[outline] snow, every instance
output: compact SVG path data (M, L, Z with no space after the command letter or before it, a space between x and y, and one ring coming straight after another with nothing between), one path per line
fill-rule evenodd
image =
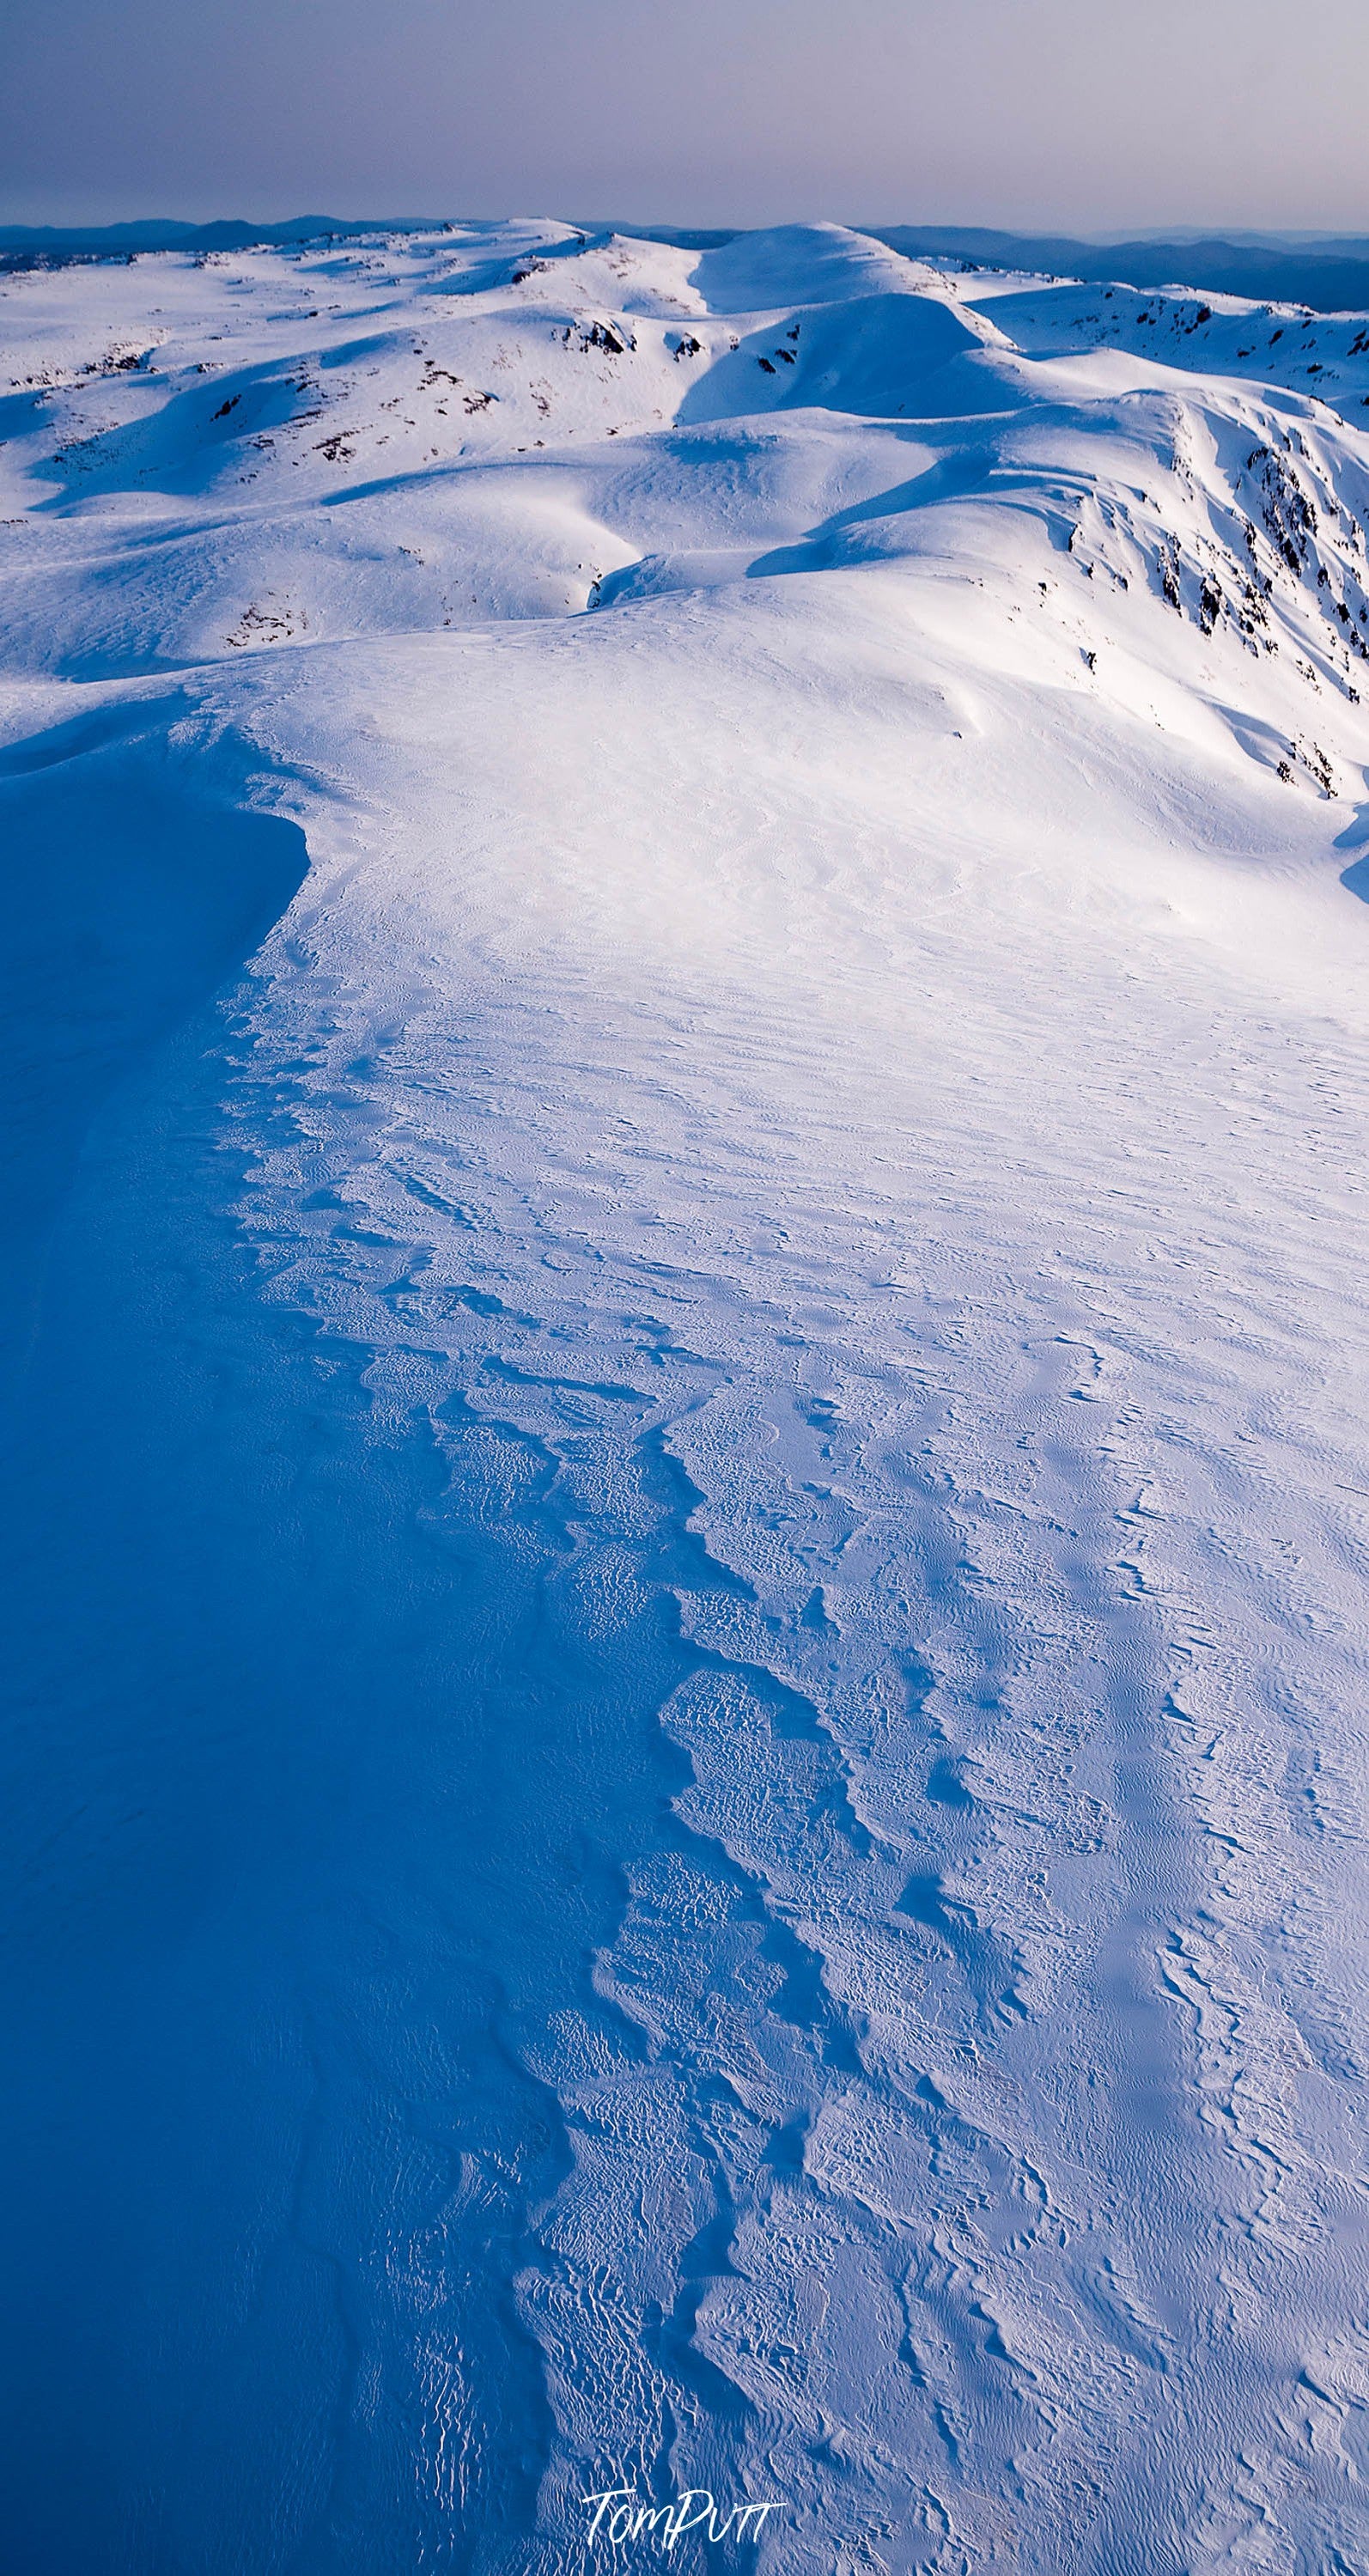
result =
M16 2072L3 2201L15 2293L7 2518L18 2565L170 2571L566 2571L583 2565L592 2491L783 2501L743 2549L767 2576L1352 2569L1364 2562L1369 2458L1363 1257L1366 1080L1369 344L1360 319L933 269L830 225L745 237L706 253L536 221L7 276L0 775L8 857L11 1272L7 2064Z

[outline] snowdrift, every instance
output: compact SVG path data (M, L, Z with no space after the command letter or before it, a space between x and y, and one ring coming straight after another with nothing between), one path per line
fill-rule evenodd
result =
M935 268L830 225L689 248L528 220L7 274L0 782L8 912L5 1826L6 2537L21 2568L564 2576L584 2567L590 2494L776 2501L750 2548L761 2575L1351 2568L1363 2559L1366 1935L1364 1247L1369 325L1277 308Z

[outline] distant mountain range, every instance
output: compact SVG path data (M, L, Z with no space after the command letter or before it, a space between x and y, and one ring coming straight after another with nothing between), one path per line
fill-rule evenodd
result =
M1021 234L977 228L895 226L871 229L879 239L907 255L959 259L972 263L1127 283L1144 289L1182 282L1261 301L1300 303L1323 312L1362 309L1369 305L1369 237L1170 236L1101 243L1064 236Z
M373 219L341 219L308 214L276 224L255 224L242 220L221 220L203 224L151 219L100 226L77 227L0 225L0 256L59 260L110 257L169 250L196 252L309 242L331 236L351 237L382 231L424 231L439 228L443 218Z

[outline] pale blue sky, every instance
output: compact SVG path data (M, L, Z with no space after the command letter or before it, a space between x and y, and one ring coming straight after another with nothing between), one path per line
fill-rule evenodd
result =
M0 219L92 221L137 216L556 212L707 225L826 216L875 222L933 220L1086 229L1190 223L1369 230L1365 112L1369 97L1369 7L1353 0L1145 0L615 0L137 0L6 0L0 39Z

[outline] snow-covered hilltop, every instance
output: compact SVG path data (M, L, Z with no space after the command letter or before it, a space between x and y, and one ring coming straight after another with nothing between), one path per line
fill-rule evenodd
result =
M1369 322L1217 299L934 271L833 226L745 237L709 254L523 224L478 235L397 236L342 250L239 253L15 273L2 289L13 352L3 497L31 523L11 549L25 592L44 574L10 667L86 681L222 657L225 648L485 623L784 570L830 569L939 551L945 505L998 500L1038 516L1085 573L1143 585L1204 628L1234 626L1251 652L1301 646L1341 695L1369 654L1361 527L1369 398ZM140 521L119 576L96 586L58 530L90 518ZM1141 626L1116 640L1145 663L1171 661ZM1287 756L1316 711L1293 692ZM803 565L757 558L775 544L805 547Z
M6 1741L7 2061L24 2069L4 2194L20 2284L7 2523L23 2569L557 2576L586 2563L589 2493L777 2502L751 2537L674 2553L793 2576L1357 2569L1369 2548L1366 1386L1359 1350L1369 1106L1369 321L927 265L827 225L683 248L531 222L5 276L0 781L13 936L6 994L13 1721Z

